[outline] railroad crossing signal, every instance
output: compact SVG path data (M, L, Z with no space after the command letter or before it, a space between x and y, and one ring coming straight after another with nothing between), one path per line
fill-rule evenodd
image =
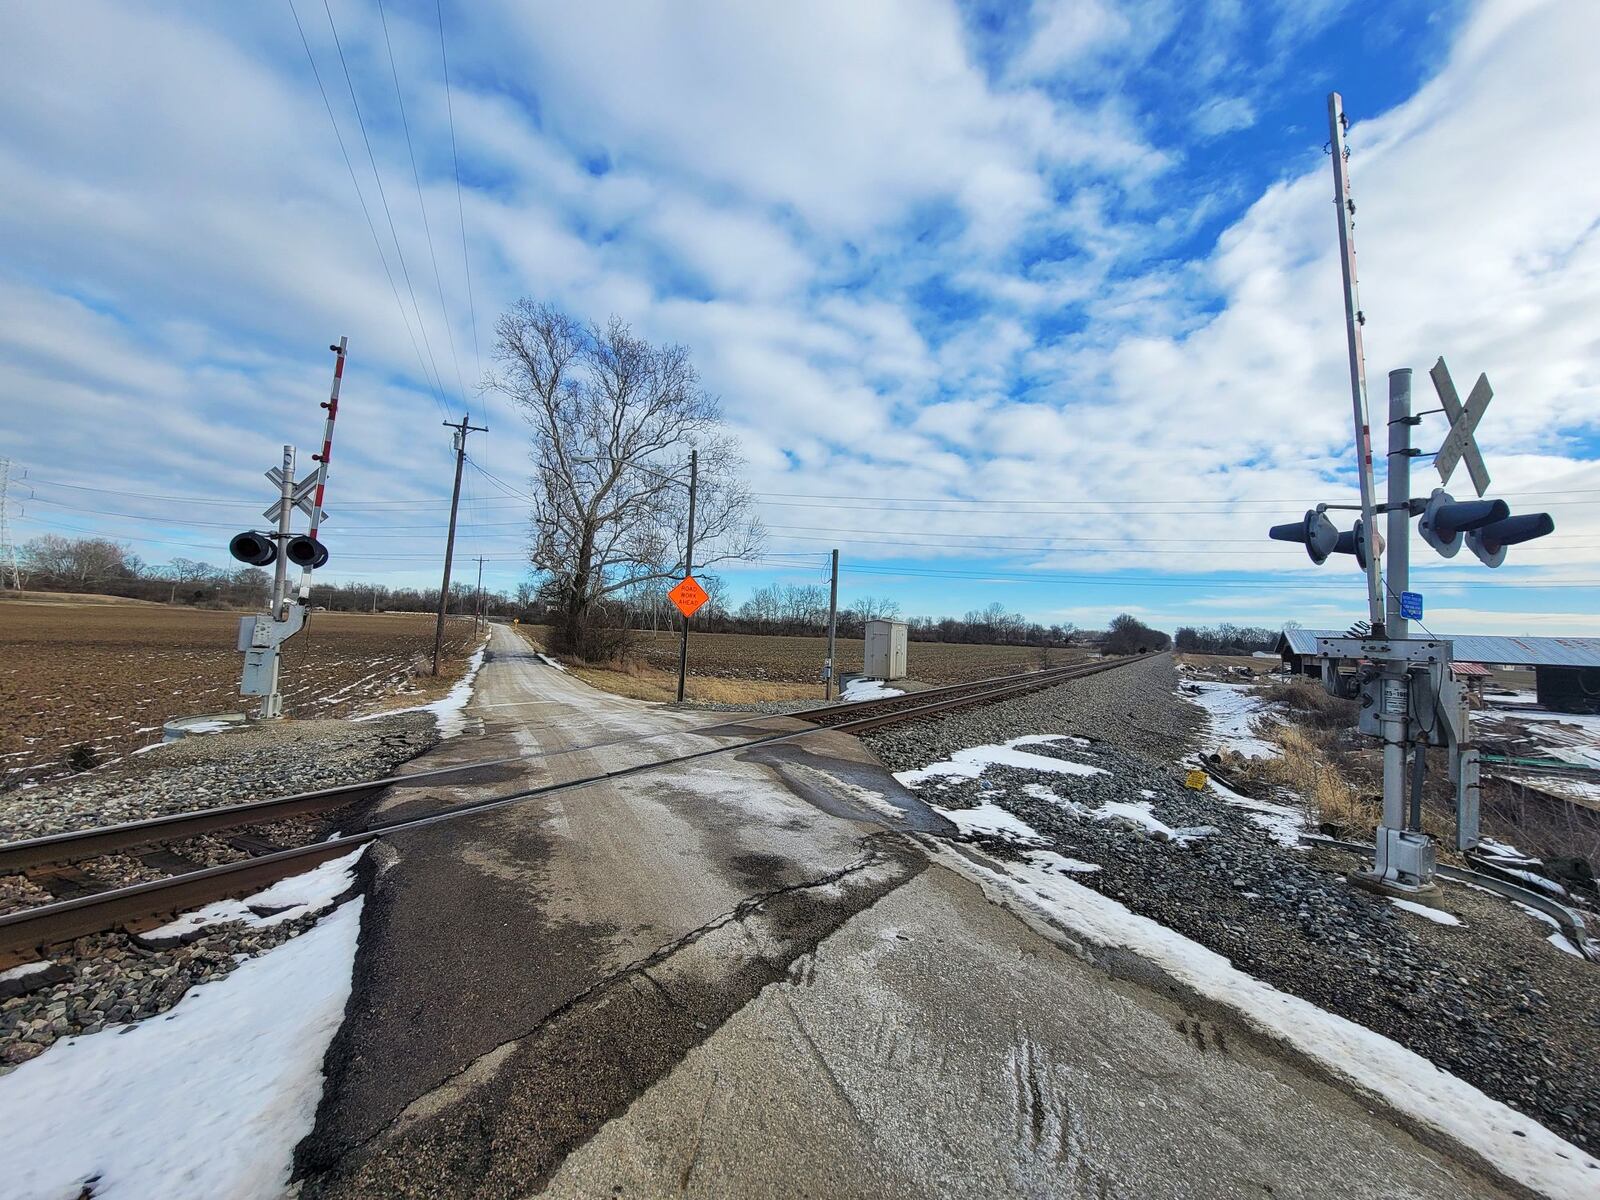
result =
M1429 373L1450 425L1450 430L1434 461L1443 486L1447 483L1459 461L1465 460L1477 494L1481 497L1489 487L1490 477L1474 437L1475 428L1483 416L1493 395L1486 373L1480 375L1463 407L1444 360L1441 356Z
M323 510L319 519L314 511L314 502L312 498L319 482L320 468L293 485L293 506L307 516L313 518L319 523L326 520L329 515ZM281 497L262 513L268 521L277 521L282 508ZM281 488L283 481L283 470L275 466L264 474L276 486Z
M709 600L709 595L692 575L687 576L668 592L668 597L687 620Z

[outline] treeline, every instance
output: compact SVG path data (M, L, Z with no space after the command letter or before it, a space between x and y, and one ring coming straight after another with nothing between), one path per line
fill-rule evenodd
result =
M1222 623L1211 627L1182 627L1177 630L1175 641L1176 649L1183 652L1225 655L1247 655L1257 651L1275 651L1280 635L1278 629L1244 626Z
M711 572L696 575L708 594L708 601L695 617L696 627L705 631L797 636L821 636L827 632L829 589L821 584L759 586L737 609L728 603L726 581ZM1077 640L1093 640L1070 624L1045 625L1031 621L997 603L959 618L907 617L908 637L913 641L1063 647ZM629 594L611 604L605 618L615 627L648 630L675 629L678 616L662 588L654 587ZM838 637L863 638L868 620L900 618L900 603L888 598L866 595L841 602L836 623Z
M205 561L179 557L162 564L147 563L125 545L108 539L45 535L18 547L19 574L24 590L106 595L158 602L212 608L256 608L269 604L273 573L256 567L221 567ZM320 582L314 579L309 604L333 611L437 612L439 589L391 588L376 584ZM506 594L484 590L482 604L487 615L537 614L532 589L522 589L524 604ZM452 583L449 612L468 613L476 612L476 586ZM298 581L299 571L291 568L291 584Z
M259 567L223 568L192 559L176 558L163 565L148 564L124 545L108 539L46 535L31 540L18 549L18 571L24 590L109 595L149 601L216 607L249 607L267 604L272 577Z

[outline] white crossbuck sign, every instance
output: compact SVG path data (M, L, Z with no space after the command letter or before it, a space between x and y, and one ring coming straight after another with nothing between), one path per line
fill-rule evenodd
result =
M1447 484L1458 463L1464 459L1478 496L1482 497L1490 485L1490 477L1474 437L1475 429L1492 398L1492 390L1485 374L1480 375L1463 407L1445 362L1442 356L1429 372L1450 425L1450 430L1434 461L1443 484Z
M318 473L314 472L295 484L293 490L293 506L309 517L313 515L313 497L318 481ZM275 467L264 473L274 485L281 488L283 479L283 470L279 467ZM281 497L262 514L270 521L276 521L280 514L282 503ZM319 524L327 519L327 513L324 509Z

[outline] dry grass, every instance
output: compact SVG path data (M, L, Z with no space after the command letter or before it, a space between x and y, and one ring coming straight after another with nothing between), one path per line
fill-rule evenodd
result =
M1381 815L1381 808L1352 784L1329 749L1327 737L1294 724L1281 726L1277 739L1283 750L1282 758L1274 760L1260 760L1262 773L1272 782L1297 792L1311 805L1322 823L1351 831L1371 832Z
M649 701L676 701L676 670L667 670L636 658L622 659L603 664L583 663L569 656L554 656L576 678L603 691L630 698ZM822 685L755 679L706 677L690 674L686 681L686 695L689 700L717 703L744 704L775 700L810 699L820 701L824 698ZM542 652L546 652L542 640L543 626L521 626L517 632Z

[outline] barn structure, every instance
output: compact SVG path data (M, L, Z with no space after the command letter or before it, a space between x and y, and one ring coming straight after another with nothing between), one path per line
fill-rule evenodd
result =
M1439 634L1437 639L1451 641L1456 666L1498 667L1530 669L1535 673L1538 703L1548 710L1576 713L1600 713L1600 638L1562 637L1522 637ZM1292 672L1321 677L1323 661L1317 652L1317 638L1344 636L1344 630L1284 629L1277 644L1280 658ZM1467 669L1458 673L1465 676L1477 674Z

